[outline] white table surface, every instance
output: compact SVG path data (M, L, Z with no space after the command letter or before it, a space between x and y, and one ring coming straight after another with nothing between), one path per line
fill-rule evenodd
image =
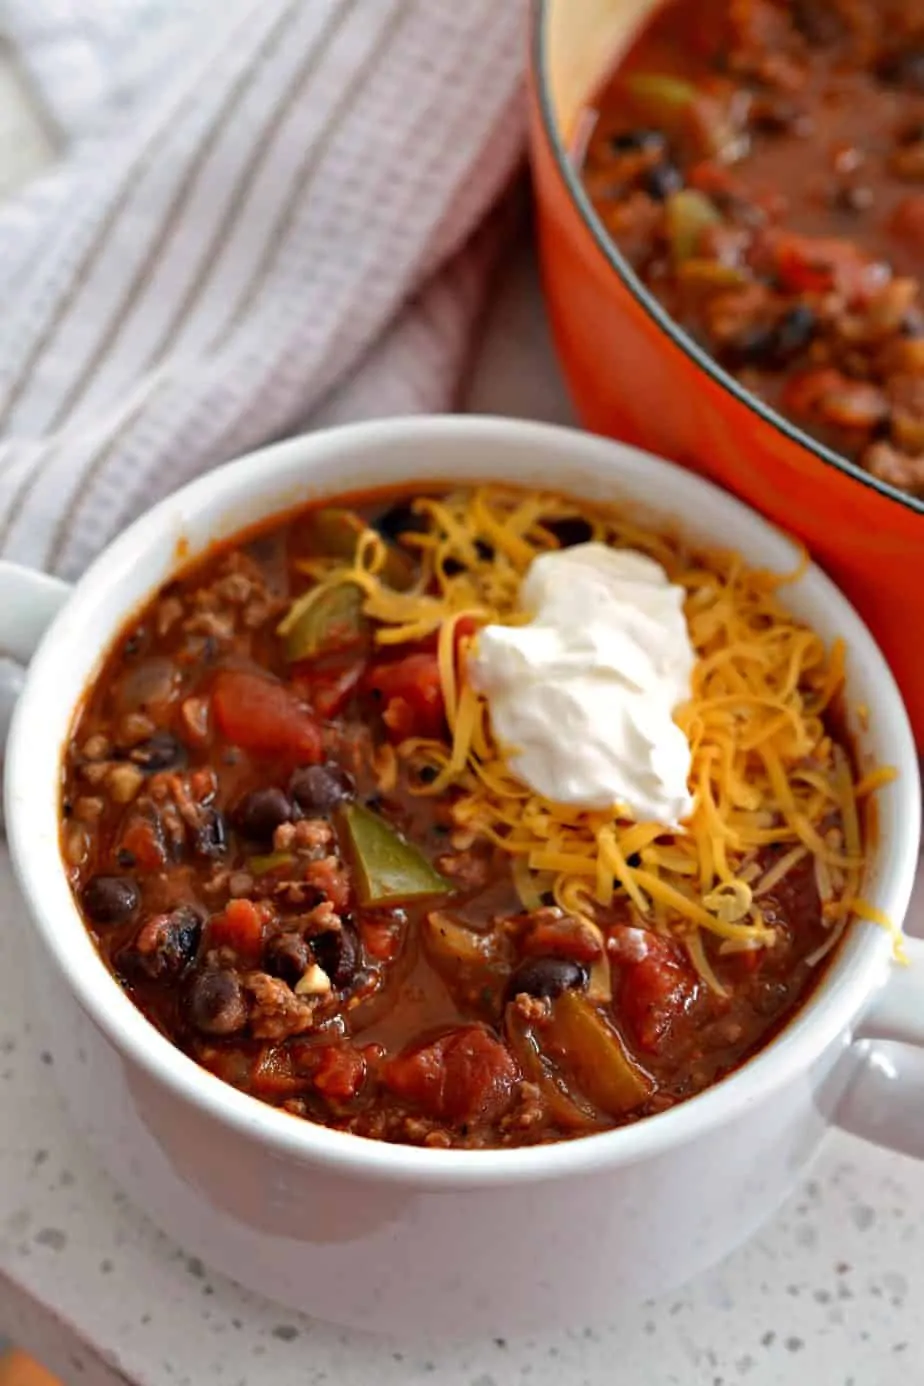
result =
M0 1326L71 1385L106 1386L126 1380L146 1386L322 1386L393 1386L432 1382L439 1386L560 1386L789 1386L913 1386L924 1378L924 1165L833 1131L801 1186L765 1233L710 1275L669 1300L628 1311L614 1305L610 1324L522 1341L494 1340L451 1349L390 1342L347 1333L258 1300L183 1253L127 1204L76 1137L61 1110L48 1060L30 1023L30 989L16 924L22 908L0 847ZM472 405L485 410L566 421L570 414L550 353L530 254L522 249L505 277L472 387ZM9 189L51 156L48 138L0 52L0 192ZM915 932L924 932L924 900L919 892Z

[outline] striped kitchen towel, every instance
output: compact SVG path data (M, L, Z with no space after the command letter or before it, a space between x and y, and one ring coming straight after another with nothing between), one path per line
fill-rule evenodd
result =
M14 45L64 137L65 157L0 213L0 553L72 577L117 531L151 502L213 464L298 428L363 417L452 407L484 297L505 199L523 149L522 73L526 0L0 0L0 32Z

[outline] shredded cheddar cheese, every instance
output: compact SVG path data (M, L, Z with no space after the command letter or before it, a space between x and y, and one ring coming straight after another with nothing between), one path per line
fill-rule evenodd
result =
M575 503L550 494L481 487L413 504L428 526L402 539L419 553L422 575L411 591L392 591L382 579L386 543L370 529L360 538L353 561L315 560L304 567L322 586L356 583L379 644L385 647L437 637L437 657L451 740L406 740L396 749L412 789L422 795L455 791L453 814L458 828L489 840L512 858L513 878L525 908L535 908L545 895L595 928L617 899L627 903L640 922L680 937L703 980L722 991L703 943L711 935L715 955L772 947L777 936L763 909L791 872L811 857L828 935L816 959L832 948L854 915L889 925L861 896L864 848L858 805L890 780L895 772L875 768L856 781L848 756L831 738L825 718L844 686L844 647L838 641L831 648L787 611L778 594L804 567L787 577L751 569L734 552L690 550L679 539L640 528L611 506ZM526 618L517 605L521 581L536 555L558 545L550 525L569 518L585 521L594 540L647 553L686 591L685 614L696 659L691 700L674 714L691 747L694 812L682 831L554 803L533 792L512 774L493 738L486 704L466 678L466 654L479 624L519 624Z

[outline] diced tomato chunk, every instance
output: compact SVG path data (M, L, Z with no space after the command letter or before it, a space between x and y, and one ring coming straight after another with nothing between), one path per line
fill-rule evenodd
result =
M845 428L870 429L889 411L885 393L871 382L850 379L834 368L824 367L795 374L785 384L782 397L786 408L798 416L818 415L826 421Z
M437 655L430 652L415 652L397 661L377 665L368 674L366 687L382 700L382 716L392 741L399 742L409 737L435 738L443 734L445 727L445 711Z
M346 909L350 900L350 881L346 870L335 857L327 857L309 863L304 874L305 881L321 893L339 913Z
M479 1026L470 1026L456 1029L423 1046L405 1052L391 1059L383 1068L383 1080L393 1093L438 1120L454 1122L488 1121L497 1118L510 1106L519 1074L514 1060L506 1047Z
M784 407L801 417L813 413L827 396L835 393L842 389L847 382L847 377L833 367L822 367L796 373L790 376L784 387L783 397Z
M378 919L364 917L359 920L359 930L364 949L371 958L381 962L390 962L395 958L400 950L402 938L401 930L397 923L390 919Z
M258 966L262 953L265 917L263 911L257 904L245 899L232 899L221 913L212 916L207 926L207 939L209 947L233 949L241 964L252 967Z
M618 998L619 1013L629 1026L639 1045L649 1052L657 1052L675 1021L688 1010L697 993L698 983L690 966L677 947L667 940L652 934L646 936L644 956L624 967Z
M882 286L888 277L888 271L884 266L864 256L856 244L834 238L817 238L782 231L772 239L777 272L783 287L791 291L823 294L834 290L851 301L867 298Z
M392 740L397 744L411 736L425 734L417 730L418 725L413 706L404 696L398 696L390 699L383 713L383 718Z
M357 660L353 658L326 662L321 668L308 663L296 667L293 677L293 685L304 699L322 719L331 720L341 713L362 682L366 668L366 659Z
M888 222L888 228L891 234L916 249L924 242L924 192L915 192L903 197L894 210Z
M278 1100L295 1095L304 1090L306 1085L305 1078L295 1071L291 1055L283 1045L274 1045L264 1050L254 1067L252 1081L254 1093L268 1100Z
M165 865L166 855L162 834L157 823L138 813L133 813L128 820L123 829L119 840L118 849L120 853L129 853L140 870L152 872L157 871Z
M530 925L524 934L521 943L523 953L529 956L549 956L565 958L584 963L592 963L600 957L602 952L600 940L594 931L581 921L567 916L557 918L541 914Z
M334 1102L349 1102L357 1096L366 1076L366 1061L361 1052L347 1044L317 1046L314 1051L315 1068L312 1077L313 1087L327 1099Z
M757 972L761 967L766 957L766 949L748 949L731 955L727 960L727 966L736 971L742 976L750 976Z
M889 413L889 407L885 393L871 381L849 380L840 391L833 392L825 397L821 405L822 419L844 428L871 429Z
M687 172L687 185L706 194L721 197L736 194L739 186L727 167L710 159L695 163Z
M212 705L217 725L226 740L256 754L289 756L303 763L319 763L323 757L322 730L315 716L290 689L261 675L239 670L223 670L215 678L212 693Z

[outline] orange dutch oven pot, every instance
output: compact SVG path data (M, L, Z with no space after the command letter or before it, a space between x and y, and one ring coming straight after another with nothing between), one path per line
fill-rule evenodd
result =
M924 504L880 482L809 437L742 388L675 325L616 250L583 191L571 151L579 135L582 113L609 69L657 3L650 0L538 0L534 8L531 74L531 139L542 275L555 341L576 409L586 427L654 451L717 481L802 540L862 613L891 663L909 709L919 747L924 748L924 652L918 653L915 631L924 628Z

